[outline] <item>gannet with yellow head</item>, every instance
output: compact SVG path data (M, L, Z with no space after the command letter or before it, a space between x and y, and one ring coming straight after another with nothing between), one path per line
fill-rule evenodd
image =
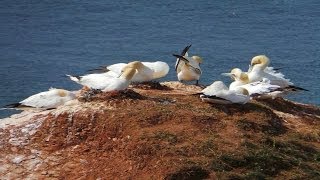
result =
M122 90L126 89L129 85L131 80L137 71L137 68L141 65L137 63L127 64L121 71L119 76L117 77L110 76L104 73L105 74L90 74L82 76L74 76L66 75L70 77L70 79L84 86L86 86L92 89L103 90L101 91L106 92L116 90Z
M76 99L76 95L75 92L68 91L63 89L59 89L51 88L47 91L43 92L33 95L18 103L15 103L4 106L4 108L9 108L22 109L31 108L50 109L57 108L57 107L65 104L65 103L74 99Z
M303 90L308 90L293 85L293 83L289 80L291 79L286 79L282 73L275 73L275 71L273 71L267 70L270 61L268 57L264 55L259 55L252 58L250 67L248 72L249 82L253 82L262 81L264 78L269 80L271 85L277 85L281 87L279 88L286 89L290 89L290 91Z
M222 75L230 76L234 81L229 85L229 89L232 90L234 90L238 88L239 87L244 88L248 90L250 96L255 96L260 95L267 94L274 91L278 91L280 88L280 86L276 85L271 85L269 80L268 80L264 78L262 81L250 82L248 74L244 72L241 69L237 68L233 68L230 73L222 73Z
M219 104L232 104L234 103L239 104L243 104L247 103L250 99L249 93L247 89L240 87L238 87L233 90L229 90L226 86L222 81L215 81L215 82L201 91L200 99L201 97L202 101Z
M119 75L124 67L128 65L129 67L134 65L136 70L137 70L136 73L131 80L131 82L135 82L137 83L142 82L146 82L150 81L164 77L168 74L169 70L169 67L167 63L161 61L149 62L131 61L133 62L125 63L119 63L108 66L102 66L92 70L97 70L101 72L106 73L106 75L115 77Z
M198 82L202 73L200 66L200 65L203 61L201 57L199 56L193 56L189 57L188 52L188 51L191 46L190 44L189 46L185 47L181 54L180 55L174 54L172 55L175 56L177 58L175 68L177 75L179 81L196 81L196 84L198 84Z

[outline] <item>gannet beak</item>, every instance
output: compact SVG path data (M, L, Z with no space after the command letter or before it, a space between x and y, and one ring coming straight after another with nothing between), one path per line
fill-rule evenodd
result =
M250 63L249 66L248 72L249 74L252 70L253 67Z
M189 60L188 60L184 57L181 55L173 54L173 56L174 56L188 63L189 63Z
M232 77L232 74L230 73L221 73L221 75L225 76Z
M117 78L120 78L123 73L122 71Z

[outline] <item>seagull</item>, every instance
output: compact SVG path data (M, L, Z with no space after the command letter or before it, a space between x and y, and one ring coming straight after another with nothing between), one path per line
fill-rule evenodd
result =
M252 58L249 70L248 71L249 82L254 82L263 80L263 78L270 80L270 84L274 85L278 85L281 88L293 91L301 90L308 91L308 90L293 85L293 83L289 80L291 79L285 79L283 74L282 73L278 73L273 70L267 68L270 62L269 58L267 56L263 55L259 55Z
M135 67L137 66L133 65L129 65L129 64L123 68L119 76L118 77L114 77L109 75L105 73L101 74L90 74L82 76L74 76L68 75L72 81L74 81L81 85L89 87L90 89L99 90L106 92L117 90L122 90L126 89L129 85L132 78L136 72L137 71Z
M221 81L215 81L214 83L202 90L200 94L200 99L201 97L202 101L207 102L219 104L232 104L234 103L239 104L243 104L247 103L250 99L249 93L245 88L239 87L233 90L229 90L225 84Z
M14 108L19 109L28 107L32 108L47 109L52 109L62 105L71 100L75 99L77 97L76 96L75 92L68 91L63 89L50 88L48 91L38 93L38 94L33 95L22 101L4 106L4 108Z
M189 46L185 47L181 54L179 55L173 54L173 56L177 57L177 60L175 65L175 69L177 73L178 80L181 81L192 81L196 80L196 85L198 85L198 82L202 73L200 66L200 65L202 62L202 58L198 56L194 56L190 57L188 55L188 51L191 46L190 44Z
M137 70L136 74L135 74L131 80L131 82L136 82L136 83L152 81L152 80L157 79L164 77L168 74L169 70L169 65L166 63L161 61L151 62L146 62L134 61L127 64L128 63L119 63L108 66L101 66L96 69L92 69L95 71L97 70L106 73L106 75L116 77L120 74L122 69L126 66L128 65L130 66L134 65Z

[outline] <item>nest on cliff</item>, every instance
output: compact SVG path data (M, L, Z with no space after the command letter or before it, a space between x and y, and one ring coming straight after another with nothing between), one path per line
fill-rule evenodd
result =
M87 91L83 91L78 99L80 102L84 102L99 101L113 100L118 99L116 100L131 99L145 99L145 97L134 91L130 89L125 89L127 90L117 91L105 92L94 90Z
M171 90L173 89L165 85L160 84L159 82L151 81L149 82L138 83L134 83L133 82L132 87L140 89L148 90L152 89L161 90Z

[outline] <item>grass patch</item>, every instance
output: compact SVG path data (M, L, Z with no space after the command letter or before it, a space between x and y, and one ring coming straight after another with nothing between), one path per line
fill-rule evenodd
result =
M211 157L215 156L216 152L215 152L217 148L216 147L213 142L213 140L209 138L209 139L206 140L198 144L197 145L198 148L197 149L198 154L203 155L207 157Z
M171 144L174 144L178 142L178 139L177 135L171 133L166 131L157 131L159 132L155 132L153 136L150 138L155 139L161 141L165 141Z

